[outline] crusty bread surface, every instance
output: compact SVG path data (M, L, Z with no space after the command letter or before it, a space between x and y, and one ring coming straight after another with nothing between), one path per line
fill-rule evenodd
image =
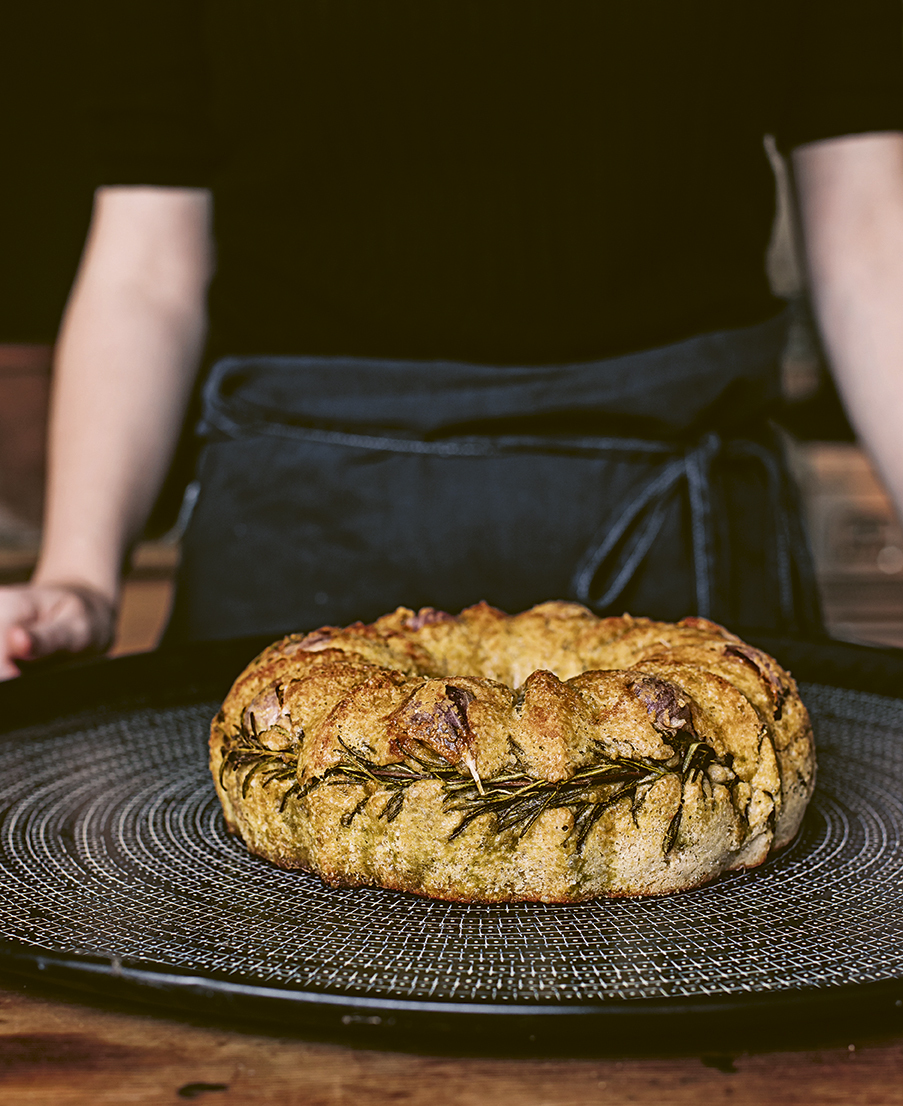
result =
M417 613L402 607L372 623L288 636L261 652L237 679L210 728L211 769L228 826L254 853L284 868L309 869L334 886L380 886L448 900L574 902L600 896L658 895L701 885L728 870L753 867L794 839L814 786L815 760L810 722L792 677L768 656L707 619L689 618L674 624L627 616L600 619L579 605L554 600L511 617L483 603L452 616L426 607Z

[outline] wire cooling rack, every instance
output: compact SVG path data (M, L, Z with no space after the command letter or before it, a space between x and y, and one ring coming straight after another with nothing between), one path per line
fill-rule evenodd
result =
M569 1014L582 1019L744 1014L767 1018L777 1009L865 994L901 1006L903 976L903 701L818 684L801 688L814 719L819 763L818 789L796 842L756 871L728 875L704 888L659 898L596 901L575 905L446 903L378 889L332 889L310 874L282 871L252 856L225 829L206 763L206 736L216 700L89 710L6 733L0 740L0 964L181 1004L229 1004L234 1012L335 1024L459 1024L513 1015L534 1025Z

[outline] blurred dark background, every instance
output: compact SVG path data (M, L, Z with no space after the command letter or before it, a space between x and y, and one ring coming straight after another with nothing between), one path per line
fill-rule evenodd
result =
M90 215L94 186L91 155L79 133L88 85L84 75L90 66L90 42L79 26L79 6L35 0L32 4L4 4L0 10L2 61L0 65L0 145L3 168L0 178L0 229L2 244L0 268L0 544L9 547L34 545L40 520L43 476L43 441L52 347L82 248Z

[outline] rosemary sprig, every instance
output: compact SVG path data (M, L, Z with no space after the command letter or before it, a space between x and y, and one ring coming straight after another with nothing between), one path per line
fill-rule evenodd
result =
M677 775L683 788L718 759L713 748L693 735L672 737L675 756L664 762L641 757L607 757L600 752L599 761L558 782L534 778L519 770L508 770L482 780L481 792L472 777L451 764L410 756L404 761L380 765L345 745L345 755L341 761L302 787L297 784L283 798L283 806L294 794L303 797L322 785L373 784L391 794L378 816L390 823L400 814L408 788L417 781L440 780L444 793L443 808L463 815L448 839L453 841L476 819L487 813L495 818L495 834L514 829L521 839L545 810L566 808L573 812L574 822L571 832L578 853L582 850L591 830L605 812L627 796L635 817L649 787L666 775ZM664 851L670 852L677 840L683 808L683 798L665 834ZM341 823L346 829L364 808L370 796L365 796L353 810L342 816Z
M374 783L381 789L391 791L388 802L378 816L392 822L401 811L407 788L413 783L425 780L438 779L451 786L464 782L475 789L475 784L469 776L465 777L453 766L443 761L422 759L410 754L406 761L381 765L369 760L339 740L346 754L338 764L328 769L319 777L315 777L297 791L298 797L303 797L323 784L329 785L353 783ZM343 825L350 825L353 818L366 804L369 795L350 814L342 818Z
M444 809L462 814L460 820L449 836L451 842L483 814L493 815L496 835L512 829L521 839L547 809L569 809L574 816L570 836L581 853L592 829L606 811L627 797L635 821L650 786L669 774L677 776L681 784L681 801L663 837L664 853L671 852L677 841L682 818L684 788L714 763L730 769L730 757L719 760L714 749L691 729L667 735L675 754L664 762L642 757L609 757L598 744L598 759L561 782L533 778L518 766L477 782L472 775L441 759L410 754L402 761L380 765L342 742L344 753L340 762L303 784L297 778L284 793L279 809L282 813L291 799L304 797L320 786L364 784L390 793L378 817L392 823L401 813L408 790L416 782L432 780L442 783ZM264 747L258 734L242 726L223 744L220 782L227 771L242 773L241 796L247 797L252 781L259 776L264 788L275 780L294 779L298 770L298 746L277 752ZM373 796L372 789L340 821L347 829Z
M675 770L666 764L639 758L612 758L580 770L567 780L556 782L528 778L496 777L484 782L485 796L479 796L474 789L464 790L457 802L446 798L446 809L463 812L462 820L449 837L454 840L475 819L486 813L495 814L496 832L514 829L522 838L546 809L569 809L575 817L571 833L578 851L582 851L590 831L605 811L627 796L636 807L640 790Z
M219 772L219 781L224 784L225 771L240 772L246 769L241 786L242 797L247 798L252 780L259 775L264 788L275 780L289 779L297 775L298 751L297 745L285 750L275 751L264 746L255 730L248 730L243 724L221 747L222 757Z

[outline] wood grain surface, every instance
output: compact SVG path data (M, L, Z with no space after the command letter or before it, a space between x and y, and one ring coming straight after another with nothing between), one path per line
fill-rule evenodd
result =
M202 1102L207 1106L247 1103L286 1106L575 1106L602 1103L666 1106L703 1103L871 1106L903 1103L903 1036L833 1041L800 1050L591 1059L503 1059L416 1055L352 1047L215 1024L43 987L0 975L0 1102L5 1106L94 1106L98 1104Z

